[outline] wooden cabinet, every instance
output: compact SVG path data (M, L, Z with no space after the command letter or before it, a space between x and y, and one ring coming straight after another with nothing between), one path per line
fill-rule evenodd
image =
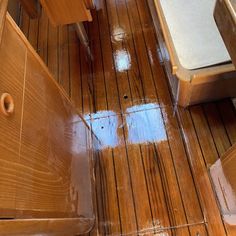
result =
M80 210L83 206L88 207L87 212L83 212L83 216L91 216L92 210L92 201L82 202L77 198L81 191L88 199L92 200L91 191L89 160L89 150L90 146L88 138L89 133L79 115L76 114L74 109L56 85L52 79L49 79L48 73L42 65L37 60L32 52L28 52L27 57L25 80L24 102L22 123L20 157L20 164L21 168L19 176L22 182L17 192L16 208L22 210L30 211L28 216L53 217L75 217L82 215ZM85 187L80 189L80 183L87 182ZM83 176L79 176L76 172L80 172L83 171ZM77 174L77 178L72 177ZM83 158L82 163L79 159ZM73 167L76 165L77 169Z
M0 222L0 232L24 235L31 235L35 233L42 233L46 235L50 232L66 232L70 235L86 232L93 226L94 218L92 195L92 177L93 173L92 166L91 137L89 128L81 116L77 113L64 92L55 81L44 64L12 20L8 14L6 21L0 51L1 68L0 73L0 95L9 94L14 99L2 103L0 114L0 218L11 218L15 220ZM8 115L4 110L9 108L14 102L14 111ZM9 226L15 221L14 230ZM19 219L31 219L23 222Z
M6 104L2 103L0 114L0 186L0 209L1 207L0 216L3 217L14 217L14 215L15 203L17 183L16 179L18 174L17 170L19 161L20 141L21 121L23 97L24 76L26 53L26 49L23 42L17 37L16 33L12 31L10 23L6 23L2 38L2 42L0 48L0 59L1 63L0 76L0 95L2 99L3 93L9 93L17 101L14 105L14 113L10 116L6 116L1 109L6 109Z
M52 0L40 0L40 1L50 20L54 25L62 25L69 24L77 22L86 21L91 21L92 19L90 12L87 8L87 5L91 5L91 0L90 1L78 0L56 0L58 1Z

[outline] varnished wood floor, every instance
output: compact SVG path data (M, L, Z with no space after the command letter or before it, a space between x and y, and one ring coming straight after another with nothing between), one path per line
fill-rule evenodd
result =
M227 99L222 101L194 106L186 110L179 108L175 111L171 99L164 69L158 59L158 43L156 38L152 21L146 1L142 0L97 0L97 11L93 11L93 22L86 25L90 40L90 44L94 60L87 59L85 51L78 41L73 26L55 28L50 25L46 16L43 12L39 20L30 20L26 14L22 12L20 22L20 27L48 66L55 78L62 85L77 107L87 120L95 133L102 140L102 145L96 147L96 201L97 223L90 235L161 235L206 236L236 235L236 227L228 225L222 220L208 173L208 167L218 159L236 140L236 113L231 101Z

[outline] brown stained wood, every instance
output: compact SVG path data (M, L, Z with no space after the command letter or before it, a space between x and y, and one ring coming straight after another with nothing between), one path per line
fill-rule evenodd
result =
M134 197L132 187L132 182L130 174L128 157L127 150L125 146L119 148L114 148L114 163L116 175L118 195L120 210L120 216L122 228L122 233L136 232L138 229L135 209L134 202ZM111 43L107 43L110 37L109 28L108 22L105 2L101 1L98 1L98 5L102 7L103 11L99 12L98 18L100 25L100 31L101 47L103 59L103 63L105 74L105 80L107 91L108 110L110 110L114 112L122 110L122 104L120 104L119 91L117 86L119 82L117 80L118 78L112 69L115 65L113 61L113 56L112 47ZM122 119L118 116L118 122L117 127L121 123ZM122 134L120 142L124 144L124 137ZM125 131L121 128L120 132L122 133Z
M15 202L17 186L17 164L19 161L20 135L21 131L21 122L23 98L23 90L25 66L26 50L22 41L17 36L16 32L12 31L10 24L6 21L0 51L1 65L0 76L0 97L4 93L9 93L13 98L15 104L14 113L8 117L1 112L0 113L1 118L0 123L1 134L0 139L0 160L1 164L0 191L1 204L0 205L1 211L0 217L4 217L4 213L3 209L15 209Z
M94 106L92 94L93 94L92 77L90 67L90 63L89 63L87 58L85 57L80 57L81 69L81 81L82 99L82 110L84 115L89 117L92 112L93 114L93 106ZM86 51L85 47L81 44L80 45L80 50L82 55L86 55Z
M32 101L30 97L37 97L31 94L36 93L42 94L39 89L48 89L48 94L47 101L45 101L48 106L53 106L49 109L55 109L53 114L60 114L63 118L65 122L68 117L73 113L73 108L63 113L61 106L63 97L63 93L58 94L62 96L54 96L58 88L55 84L47 70L45 70L45 66L40 62L39 58L35 57L35 53L26 42L26 46L25 46L28 50L26 69L25 81L24 106L27 107L36 108L40 110L40 106L45 107L44 105L36 105L36 102L41 102L38 100ZM24 112L24 118L22 122L22 131L21 142L22 142L20 151L21 159L21 163L25 162L26 166L30 166L34 162L36 162L32 165L36 168L30 171L22 171L23 177L26 173L29 175L37 169L43 171L47 169L48 171L52 168L53 173L57 170L53 168L58 168L58 174L63 176L67 173L73 175L73 165L71 170L71 165L68 161L70 160L70 155L64 153L68 158L67 162L63 157L59 162L60 163L55 163L52 167L45 165L39 162L37 164L37 159L49 157L46 150L42 145L44 145L42 141L38 147L37 144L39 136L34 140L34 132L38 131L33 129L28 128L35 123L31 123L35 117L37 120L48 110L41 110L38 116L35 116L35 113L32 113L26 109ZM31 211L31 206L33 210L40 209L39 199L36 198L37 206L33 204L34 198L32 194L32 200L28 192L28 198L22 198L19 192L19 194L19 200L17 208L20 209L20 208ZM83 127L83 123L78 115L77 118L78 120L77 123L83 136L86 140L86 126ZM79 215L79 211L83 212L84 215L87 214L84 210L84 206L88 207L91 211L91 202L83 202L86 205L78 205L76 211ZM64 146L66 143L70 144L70 131L68 125L66 132L68 132L68 140L64 140ZM86 144L83 139L78 139L78 145L84 148ZM78 159L76 160L80 162L81 168L84 164L84 171L88 168L87 164L82 162ZM27 160L31 153L35 152L39 155L34 155L36 159L35 160L31 158ZM54 184L54 189L52 186L52 191L60 191L65 188L57 189L56 181ZM44 181L52 180L53 174L50 176L49 172L48 173L48 177L45 176ZM33 182L28 182L26 181L25 185L29 184L28 188L29 187L34 187ZM36 188L32 193L39 190L38 195L39 195L44 193L42 189L40 190ZM78 186L75 181L75 183L71 183L74 185L75 191L78 191ZM60 184L68 184L68 182L72 180L69 178ZM49 202L45 206L46 212L51 209L48 204ZM46 123L51 121L44 118L41 120L43 126L43 119ZM63 154L63 147L61 145L59 153ZM80 201L85 197L78 193ZM75 160L70 161L76 166L78 165ZM30 136L32 147L27 140ZM27 209L24 205L24 202L28 202ZM83 172L84 178L89 172ZM34 118L30 120L29 117L34 114ZM24 194L23 187L19 190ZM56 124L56 118L55 116L53 123ZM33 205L28 204L31 199ZM38 85L43 84L40 86L35 86L34 82ZM46 140L45 147L49 144ZM88 154L86 149L83 154ZM78 180L82 176L77 175ZM57 210L60 211L59 205L58 204ZM51 194L47 192L46 196L48 196ZM89 182L87 182L87 187L89 187ZM65 191L69 190L66 186ZM60 198L60 194L57 194L59 198ZM55 195L54 197L54 205L55 203ZM43 200L43 195L42 195L41 200ZM54 133L48 132L52 135ZM57 135L62 137L64 135ZM89 162L89 155L87 159ZM85 200L89 201L89 198ZM89 217L93 217L90 214ZM66 207L62 204L61 206ZM72 154L71 159L74 154ZM49 208L46 210L47 206ZM40 95L38 96L40 99ZM27 134L31 133L31 135ZM45 164L48 162L44 162ZM56 155L56 149L55 152Z
M99 153L99 165L101 173L100 172L101 184L101 193L103 197L103 201L107 198L107 202L103 202L103 205L102 203L103 209L102 209L104 216L104 232L106 232L106 234L115 234L121 232L121 224L119 216L119 206L117 194L116 183L116 179L115 175L116 175L114 167L113 152L110 148ZM109 222L109 218L113 223L112 224Z
M21 13L20 22L19 26L22 31L24 34L27 39L29 35L29 33L30 19L26 12L22 7L21 9Z
M59 84L65 89L66 93L70 96L70 82L69 61L69 48L68 44L69 40L69 33L68 28L70 26L60 26L58 30L59 30L58 37L59 63Z
M105 3L102 0L98 1L97 0L98 6L102 7L103 11L99 11L97 14L99 25L100 40L101 44L102 60L103 64L104 78L106 89L106 94L108 105L107 109L112 110L116 112L120 112L119 96L117 86L115 74L113 68L114 68L113 57L111 46L109 30L109 27L107 19L106 12L104 12Z
M117 7L117 13L119 21L119 27L116 27L112 32L112 37L114 44L118 43L115 41L119 41L122 42L123 51L125 51L126 52L129 59L127 63L127 64L129 68L126 73L129 79L130 94L131 94L132 103L135 103L137 100L139 105L140 104L140 100L142 100L143 96L143 88L139 68L138 70L137 54L135 50L133 36L129 20L129 15L127 10L126 3L125 1L120 1L119 3L119 7Z
M59 29L60 28L52 26L49 22L48 31L48 67L53 76L56 81L59 81L59 47L58 49L59 41Z
M39 19L38 32L38 52L40 56L47 66L48 62L48 40L49 22L45 12L43 10L42 13Z
M194 106L190 108L191 114L198 138L200 144L202 148L202 150L206 165L209 166L213 164L219 157L216 146L209 127L207 122L208 122L205 116L205 114L201 106L200 105L198 106ZM206 113L208 113L207 110Z
M114 168L115 168L119 203L120 209L120 214L122 229L122 233L135 232L137 231L136 219L133 198L132 188L131 181L129 173L129 168L127 160L127 156L126 147L120 148L114 148L113 152L114 158ZM109 73L105 73L105 80L107 91L108 110L114 111L118 111L120 108L119 102L118 91L116 81L116 76L113 70L112 71L113 60L111 48L111 45L106 43L109 37L109 32L107 27L107 23L104 22L106 20L105 15L99 14L99 21L105 23L105 30L100 27L101 43L101 47L103 56L103 60L104 70ZM121 141L124 143L123 136Z
M158 60L158 56L155 51L156 39L154 34L153 27L149 30L149 28L152 24L150 13L149 14L147 3L140 1L136 1L139 12L140 17L145 40L146 48L149 49L149 62L152 69L153 79L158 98L159 103L162 104L162 101L165 101L165 107L162 108L162 114L166 128L169 141L169 148L170 148L180 189L182 195L182 199L186 214L188 223L192 223L194 222L203 220L203 217L197 194L196 193L194 182L191 176L191 172L190 168L188 164L187 157L183 145L179 140L181 136L180 132L176 129L178 125L172 114L175 113L169 105L170 103L170 97L167 91L167 87L162 68L160 68ZM203 234L205 233L204 227L200 227L198 230ZM198 227L195 227L196 232ZM191 232L192 234L197 233L195 232ZM147 9L144 12L143 9ZM191 202L188 200L191 199Z
M86 59L86 51L76 41L76 37L73 27L69 27L69 40L65 41L69 49L69 81L71 88L71 97L79 111L84 111L84 117L90 124L95 134L101 139L103 144L96 153L96 199L97 219L95 227L90 235L131 234L161 235L161 232L170 235L224 235L234 235L235 228L222 221L208 174L207 165L211 163L235 141L234 127L236 123L234 116L234 109L230 104L229 100L194 107L189 110L179 110L179 116L175 115L175 110L168 87L166 75L157 55L158 46L151 17L146 2L137 0L123 1L100 0L96 2L98 11L92 10L93 20L87 27L91 50L94 58L93 62ZM53 30L49 23L48 43L48 65L59 78L59 66L58 27ZM149 140L146 134L157 134L159 138L163 136L160 127L164 125L166 140L158 141ZM130 142L131 133L130 129L134 131L133 137L137 137L142 143ZM140 130L136 125L148 123ZM152 115L157 123L149 122ZM132 121L129 126L127 121L131 116ZM119 71L120 65L127 69Z
M52 232L58 234L65 232L71 235L87 232L92 228L94 220L92 197L92 187L91 178L93 169L90 165L92 158L88 127L74 109L64 91L56 84L45 65L10 17L7 15L3 41L0 52L1 57L3 57L1 71L2 78L1 82L4 93L8 92L13 98L15 106L14 113L7 116L2 113L1 127L8 130L2 130L2 133L7 134L1 142L1 202L1 218L25 218L26 220L19 220L0 221L0 232L15 235L23 234L28 235L39 233L47 234ZM38 218L42 219L35 219L27 220L29 218Z
M89 26L89 36L91 39L91 49L92 55L96 58L91 65L92 74L93 88L93 95L95 102L94 104L95 108L94 108L96 112L99 112L104 110L108 110L108 105L107 100L106 89L107 89L105 81L105 77L104 73L101 46L100 36L96 39L92 39L93 35L99 35L99 27L97 14L93 11L92 10L93 18L93 22L94 23Z
M6 15L7 9L8 0L0 0L0 44L2 40L2 33L4 28Z
M122 44L122 39L120 42L115 40L115 37L117 37L117 33L115 31L120 28L119 23L119 19L116 10L116 5L112 4L112 1L107 1L107 8L108 12L104 11L104 14L106 14L108 18L109 25L117 27L118 28L110 27L109 30L109 34L113 36L113 40L114 42L111 46L113 53L113 57L114 65L116 72L116 76L118 88L118 90L120 97L120 102L121 108L123 112L126 112L126 109L132 105L132 98L130 93L129 84L128 74L127 71L129 70L130 64L130 55L128 50L124 49L123 45Z
M39 14L37 6L37 1L35 0L19 0L22 6L30 17L31 18L37 18Z
M236 128L235 124L236 120L236 114L234 108L232 110L233 103L232 105L232 101L226 100L224 100L218 103L218 107L220 111L221 117L224 123L225 128L231 144L232 144L236 143ZM225 115L226 114L228 115Z
M89 231L90 228L93 220L89 219L50 219L42 220L34 219L30 219L28 220L13 220L1 221L0 224L0 232L4 232L4 234L9 235L29 235L41 233L43 234L50 235L53 231L55 235L64 235L73 236L77 234L81 235L85 232Z
M139 16L139 11L138 13L136 2L134 1L128 1L127 4L127 8L129 16L131 30L133 30L134 45L135 45L138 63L138 65L140 68L140 74L142 82L144 97L147 103L148 102L152 102L152 100L157 100L157 96L156 94L154 81L152 79L152 73L151 68L149 63L148 52L147 50L142 50L145 49L145 41L144 36L142 33L142 27Z
M97 164L99 169L97 179L101 181L100 185L97 185L97 187L100 192L97 192L98 206L98 229L101 234L105 234L105 232L116 234L121 232L121 224L119 214L119 207L117 187L115 167L114 166L114 152L110 149L106 149L98 152L98 157ZM104 74L100 72L103 71L103 63L102 58L101 43L99 37L98 40L91 41L91 49L92 53L97 60L94 60L91 66L92 70L93 93L93 97L95 101L95 111L101 114L101 117L107 114L106 113L102 114L102 111L106 111L108 107L106 95L106 87L105 85ZM89 29L89 36L99 35L99 29L97 19L97 15L93 16L93 23ZM100 129L105 126L102 121L103 119L97 120L102 123L96 127L96 116L94 113L94 118L92 114L92 126L93 130ZM104 224L101 222L109 222L110 218L113 224L108 223ZM96 230L94 230L94 235L97 235ZM103 196L102 200L99 196ZM106 203L103 199L107 199Z
M74 102L77 109L82 113L82 110L80 110L82 106L82 99L81 80L81 72L80 53L80 48L78 39L74 28L72 24L70 27L69 25L69 64L70 78L69 78L71 93L70 93L72 101Z
M62 25L74 23L84 21L90 21L92 20L91 15L89 10L87 10L86 6L84 1L63 0L59 0L55 1L53 0L40 0L40 4L41 3L49 18L51 23L54 25Z
M233 0L227 0L229 1L223 0L225 1L217 1L216 4L214 12L214 16L218 27L223 39L231 57L234 64L236 67L236 2Z
M130 174L129 165L127 158L127 151L125 147L121 147L123 148L115 148L113 152L114 154L114 163L116 175L118 196L120 213L121 228L121 232L125 234L130 232L132 233L136 233L138 229L136 214L133 191L133 187L131 178Z
M219 211L213 190L210 181L207 170L205 166L204 160L202 155L201 148L198 142L196 132L195 134L194 128L191 117L188 111L183 111L185 110L180 108L178 112L179 119L181 123L182 130L185 135L186 148L189 156L194 178L196 182L196 187L200 193L199 197L203 208L204 215L208 223L207 228L210 235L225 235L225 231L224 227Z
M29 24L29 28L28 39L30 43L33 47L35 50L36 52L38 49L38 42L39 26L39 19L30 19Z
M101 196L102 192L101 185L101 177L100 173L101 169L100 170L99 156L99 152L98 152L96 153L95 154L95 194L96 192L94 207L95 205L95 216L96 218L94 226L90 233L90 236L94 236L99 234L99 232L102 234L104 234L104 228L102 224L99 222L104 222L103 209L103 199L97 196Z
M2 39L2 34L4 27L6 14L7 10L8 0L0 0L0 44Z
M155 150L154 146L150 146L142 145L141 147L143 163L145 172L147 185L150 201L151 213L152 211L153 226L158 228L160 225L167 228L171 225L170 222L171 219L170 212L168 212L167 200L165 197L165 190L163 187L162 174L160 173L160 169L158 165L158 156ZM154 230L155 233L158 230Z
M126 148L129 166L134 198L134 202L136 209L137 219L137 223L138 229L149 228L154 225L150 221L151 217L152 219L150 205L148 210L147 207L149 204L149 198L145 179L145 175L142 162L141 151L139 146L131 146L126 143L127 148ZM122 43L117 42L112 45L112 49L114 53L113 59L115 64L116 70L116 74L118 89L120 95L120 102L122 111L127 112L127 110L132 104L132 98L129 87L128 75L126 71L130 68L123 68L120 64L120 58L123 54L123 56L129 58L128 51L125 51L122 46ZM111 1L107 1L107 5L108 13L107 11L108 19L111 25L117 25L119 28L119 20L116 11L116 7ZM125 133L129 133L126 129L123 129ZM136 158L128 158L131 156L136 156ZM129 66L129 62L127 60L127 66ZM123 138L127 139L126 134ZM118 36L114 34L114 37ZM124 96L128 96L125 99ZM139 194L141 190L142 194Z
M94 9L95 7L95 1L93 0L84 0L85 4L87 9Z
M19 195L16 203L18 209L27 209L35 211L39 210L47 212L60 212L65 213L73 211L72 203L73 199L66 203L70 198L68 193L70 184L70 172L68 172L71 166L72 157L65 149L64 145L55 150L53 141L50 145L50 140L57 140L54 138L60 136L60 130L52 129L57 133L53 133L50 127L56 127L59 120L57 120L56 114L60 115L64 123L68 127L66 132L71 132L68 125L69 113L62 110L61 105L63 102L59 96L56 100L55 95L56 91L53 87L51 82L45 80L48 76L37 63L37 62L30 53L27 60L27 66L25 88L25 107L29 107L32 109L25 109L22 127L21 150L21 163L26 167L25 171L22 167L20 177L23 179L27 179L19 190ZM34 128L34 124L41 123L42 126L48 127L46 133L38 136L37 133L46 128ZM40 101L40 94L43 94L44 89L47 89L47 99ZM70 145L69 138L68 141L64 140L65 145ZM56 163L54 159L54 154L58 158ZM53 120L54 125L50 124L50 120ZM51 137L44 136L47 132ZM53 151L51 155L49 150L52 148ZM31 97L38 98L32 101ZM72 214L67 215L72 217L76 215ZM61 181L56 177L61 176ZM47 105L45 110L44 101ZM52 163L48 166L47 162ZM38 184L35 186L36 179ZM50 118L50 112L53 116ZM37 177L37 172L40 173ZM63 158L67 156L67 159Z
M231 146L227 133L223 124L222 125L222 120L218 109L217 108L216 104L212 103L213 104L208 104L204 105L204 109L209 125L212 134L214 138L214 140L219 156L222 156L225 151Z

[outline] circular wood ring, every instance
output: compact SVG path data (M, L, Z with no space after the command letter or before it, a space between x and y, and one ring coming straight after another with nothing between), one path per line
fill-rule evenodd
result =
M8 116L12 114L13 114L14 110L14 101L11 95L7 93L3 93L1 96L0 101L0 109L2 113L6 116Z

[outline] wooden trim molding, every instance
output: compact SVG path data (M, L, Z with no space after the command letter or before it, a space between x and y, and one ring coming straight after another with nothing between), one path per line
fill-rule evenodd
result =
M88 10L89 9L94 9L95 8L95 4L94 0L84 0L85 4Z
M6 15L7 8L8 2L8 0L0 0L0 44L1 42L2 34L4 26Z
M90 231L94 224L94 219L84 218L69 218L55 219L28 219L8 220L0 221L0 232L4 232L4 235L26 235L24 236L31 235L41 235L39 234L48 235L66 235L70 236L75 235L79 235Z
M87 8L86 3L83 1L63 0L56 0L58 1L50 0L40 0L40 2L43 8L47 14L49 18L51 23L56 26L61 25L70 24L78 22L87 21L92 21L92 17L90 12Z
M236 67L236 5L233 1L227 0L221 1L217 0L215 9L214 13L214 16L219 30L227 48L234 64Z

